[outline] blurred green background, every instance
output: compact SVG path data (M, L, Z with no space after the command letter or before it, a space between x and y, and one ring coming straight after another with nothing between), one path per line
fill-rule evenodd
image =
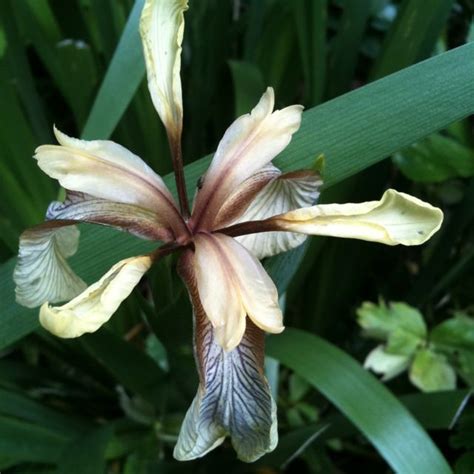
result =
M359 241L313 238L299 248L264 262L281 292L288 331L268 339L267 374L279 406L280 442L276 450L250 466L237 461L229 442L200 460L181 464L171 458L181 421L198 385L192 353L192 314L183 286L175 274L173 257L161 262L104 329L76 340L58 340L39 328L36 310L27 310L14 303L13 271L20 232L43 220L48 203L60 194L57 184L41 173L32 157L36 145L53 142L52 124L73 137L111 138L141 156L172 185L171 166L166 135L149 98L137 26L143 0L0 0L0 469L1 473L124 474L209 472L302 473L395 472L472 474L474 467L474 409L468 399L474 383L474 132L474 2L449 0L191 0L186 22L182 61L184 108L184 155L190 191L230 121L251 109L267 85L274 86L278 108L298 102L306 106L302 128L276 162L285 170L321 166L326 183L321 202L354 202L377 199L388 186L410 193L444 209L446 219L440 232L422 248L389 248ZM151 247L127 235L83 225L81 247L72 264L89 283L95 281L114 261ZM385 383L360 366L376 346L402 363L401 374Z

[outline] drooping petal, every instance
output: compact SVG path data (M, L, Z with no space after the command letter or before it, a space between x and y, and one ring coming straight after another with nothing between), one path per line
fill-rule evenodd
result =
M143 275L151 267L152 259L148 256L140 256L123 260L114 265L101 279L87 288L83 292L66 304L55 308L46 302L40 309L40 321L43 327L56 336L67 338L78 337L85 333L90 333L95 331L108 321L124 299L128 297Z
M147 209L134 205L111 202L68 190L65 202L51 202L46 214L46 222L27 230L20 236L18 261L14 274L16 286L16 298L18 303L28 307L37 307L45 302L58 303L72 299L85 289L86 285L72 270L67 262L67 258L73 255L78 248L79 231L73 224L81 222L111 226L149 240L161 240L166 242L173 240L173 234L159 218L157 214Z
M293 133L297 131L300 125L303 106L295 105L273 112L274 104L274 93L272 88L268 88L252 112L240 117L229 127L220 143L204 179L202 186L196 197L191 224L197 229L209 229L226 198L244 181L268 163L286 147L290 141Z
M380 201L374 201L357 204L337 204L319 205L295 210L267 220L277 228L282 230L307 234L352 238L382 243L388 245L419 245L427 241L440 227L443 220L443 214L441 210L412 196L389 189L384 194Z
M182 101L182 93L180 76L181 60L181 47L184 30L184 12L188 7L188 0L146 0L141 16L140 27L140 32L142 40L147 71L148 85L154 106L166 128L169 136L175 139L181 137L183 112Z
M47 174L58 181L66 189L88 194L94 197L120 203L137 205L152 211L159 215L160 221L164 221L178 233L183 231L184 224L180 216L173 199L162 179L138 157L123 147L113 142L104 140L86 141L72 138L55 129L55 134L60 145L44 145L37 148L35 156L41 169Z
M322 182L318 175L309 171L281 174L266 185L255 197L247 209L234 223L261 220L296 209L308 207L314 205L319 196L319 192ZM235 238L255 256L260 259L284 252L301 245L307 237L303 234L287 232L266 232L245 235Z
M67 258L74 255L77 250L79 238L79 231L75 226L61 227L73 223L51 222L27 230L21 235L20 240L18 259L14 272L16 300L20 304L27 307L37 307L46 301L57 302L64 301L72 298L83 291L87 286L73 271L67 263Z
M90 196L83 193L67 192L67 196L64 202L52 202L48 208L46 216L47 220L70 220L111 226L130 233L144 239L153 240L172 241L173 235L166 222L163 221L158 214L145 208L131 204L126 204L99 199Z
M241 330L245 328L235 322L244 319L247 314L259 328L271 333L279 333L284 329L282 323L282 314L278 304L278 295L275 285L264 269L260 262L240 244L230 237L220 234L198 234L195 238L195 257L194 262L200 299L205 311L214 327L227 326ZM230 350L237 346L242 336L241 332L223 328L217 334L224 333L230 336L221 343L225 350Z
M194 270L193 256L191 251L186 251L179 262L179 272L186 284L193 305L195 326L195 356L200 379L200 384L195 398L185 417L174 452L175 458L179 460L189 460L201 457L222 443L227 435L230 439L241 461L252 462L275 448L278 438L277 428L276 405L271 396L268 384L263 374L264 348L264 333L249 321L241 343L232 351L225 351L216 340L215 333L200 301Z

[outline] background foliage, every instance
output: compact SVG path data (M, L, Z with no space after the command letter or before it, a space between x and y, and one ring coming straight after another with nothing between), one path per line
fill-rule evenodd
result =
M0 9L0 471L11 473L116 473L259 472L350 473L355 465L368 472L469 473L474 469L474 410L468 403L474 380L473 278L474 156L474 50L473 4L471 0L358 0L225 0L192 1L186 20L182 73L185 111L184 151L189 188L193 189L221 135L234 117L250 110L267 84L275 87L278 106L301 102L307 107L301 129L277 161L284 170L325 165L323 203L377 199L388 186L409 192L443 208L447 218L439 235L423 248L389 248L357 241L316 238L290 253L264 262L284 297L286 324L295 328L268 340L268 376L279 404L280 441L278 448L254 465L242 465L227 444L201 460L180 464L170 457L180 424L197 386L191 343L191 311L171 258L160 263L104 329L76 340L60 341L38 328L37 313L15 305L11 275L20 232L42 220L48 203L60 193L54 182L40 172L31 156L36 145L52 142L52 122L70 135L113 139L137 153L172 184L166 138L147 93L137 22L143 0L1 0ZM100 276L114 261L150 246L125 235L83 225L80 251L73 263L89 283ZM375 336L388 354L406 357L410 368L385 384L360 366L375 345ZM395 319L390 319L392 308L399 308ZM401 308L388 302L407 302Z

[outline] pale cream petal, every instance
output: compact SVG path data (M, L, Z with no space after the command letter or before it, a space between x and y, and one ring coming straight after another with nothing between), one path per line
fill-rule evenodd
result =
M245 330L245 321L246 313L241 303L237 287L232 272L232 267L216 242L215 236L200 234L195 237L195 247L194 266L198 290L202 305L215 330L218 341L225 350L231 350L237 346L241 339Z
M20 237L18 260L14 272L16 300L19 304L28 307L38 307L46 301L57 302L65 301L74 297L85 289L87 285L76 275L67 263L67 258L75 254L77 250L79 238L79 230L74 226L63 227L63 223L48 223L26 230Z
M221 141L215 154L209 169L203 179L202 187L197 194L191 220L191 225L198 229L210 229L223 203L240 184L268 163L288 145L292 136L298 129L300 125L303 107L299 105L294 105L273 112L274 102L274 93L272 88L268 88L252 112L240 117L229 127Z
M46 303L40 309L40 321L43 327L55 335L64 338L74 338L86 333L94 332L107 322L120 305L129 295L140 280L145 272L150 268L152 261L149 256L140 256L123 260L114 265L100 280L90 286L74 299L62 306L54 307Z
M264 187L255 197L247 209L234 223L262 220L296 209L313 206L319 197L322 181L319 176L310 171L302 171L283 174L275 178ZM290 250L300 245L306 240L307 236L299 233L285 232L264 232L237 237L236 240L249 250L253 255L260 259Z
M273 282L257 258L254 257L248 250L234 239L228 236L221 234L213 234L218 241L223 253L225 254L232 267L232 273L237 283L241 301L246 313L259 328L271 333L278 333L284 330L282 313L278 301L278 292Z
M68 190L86 193L94 197L127 204L134 204L150 210L160 215L160 220L165 221L178 232L184 225L171 195L162 179L138 157L123 147L113 142L100 140L88 141L72 138L55 129L55 133L60 145L44 145L37 148L35 156L41 169L52 178L57 179L62 186Z
M217 342L225 351L231 351L237 347L241 341L246 329L246 317L245 312L241 311L236 313L228 312L229 318L224 325L214 327L214 335Z
M188 0L146 0L141 16L140 27L140 32L142 40L147 71L148 85L153 103L170 136L175 139L180 137L182 129L182 119L183 115L181 82L180 78L181 58L181 47L184 31L184 12L188 7Z
M245 318L247 314L259 328L272 333L280 333L284 328L282 322L282 314L278 304L278 294L274 284L259 261L253 256L241 245L232 238L222 234L200 234L194 238L195 248L194 266L199 295L203 308L216 331L216 338L225 350L233 350L239 343L245 330Z
M389 245L419 245L427 241L440 227L443 220L443 214L441 210L412 196L389 189L384 194L380 201L374 201L357 204L337 204L319 205L289 212L271 219L277 227L283 230L313 235L319 235L352 238L383 243Z

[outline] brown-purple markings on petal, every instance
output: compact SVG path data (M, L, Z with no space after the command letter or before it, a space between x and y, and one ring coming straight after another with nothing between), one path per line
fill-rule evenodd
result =
M205 370L203 357L204 353L202 331L206 330L206 323L210 322L203 308L200 300L194 268L193 255L193 251L189 249L184 250L178 262L177 270L180 277L181 277L187 288L189 295L195 314L195 334L196 362L198 366L199 374L202 381L205 379ZM256 348L258 349L259 359L261 363L261 372L263 375L264 345L264 332L252 323L251 319L247 317L246 319L250 334L260 333L262 337L253 336L260 341Z
M160 221L159 216L154 212L137 205L114 202L98 198L82 193L67 191L65 202L52 202L48 208L46 215L46 220L57 220L89 223L110 226L148 240L160 240L165 242L174 241L175 237L173 230L166 221Z
M182 147L181 143L182 125L174 136L172 133L167 133L172 159L173 167L178 198L182 217L186 220L188 219L190 215L189 202L187 192L182 155Z
M224 165L213 167L214 157L207 172L202 188L197 196L194 209L189 223L193 230L204 230L209 229L212 221L218 212L222 204L232 191L224 188L236 183L227 183L237 176L239 170L235 163L241 156L245 155L247 149L252 143L254 139L259 133L265 122L263 119L258 124L239 147L239 151L231 159L227 159ZM235 125L237 121L247 117L250 119L251 113L246 116L239 117L229 128L225 133L223 139L219 144L216 155L219 151L220 146L223 146L223 141L228 131ZM241 179L239 184L244 181L256 171L252 170L245 177ZM258 107L258 104L253 110Z
M149 255L153 262L155 262L161 258L169 255L174 252L184 250L191 247L191 244L183 245L178 244L180 243L173 242L169 242L153 250Z
M228 160L228 163L221 168L218 172L211 175L207 172L196 199L192 215L190 220L190 224L193 230L204 229L210 227L200 221L204 220L207 222L211 221L217 213L219 209L215 209L216 205L212 206L212 201L223 202L229 194L229 190L222 191L222 187L225 182L225 178L229 171L233 171L233 160ZM238 155L242 155L246 147L252 140L248 138L245 145ZM213 182L213 186L209 185L209 182ZM224 198L219 195L224 193ZM253 137L255 133L249 137Z
M276 422L276 408L263 372L264 358L264 333L248 318L244 336L238 347L226 353L216 342L213 328L201 303L194 271L193 254L192 250L185 250L178 263L178 272L187 287L193 308L194 318L194 349L200 384L197 394L186 415L175 450L175 458L182 460L190 460L201 456L221 443L225 436L230 436L232 444L238 453L239 458L247 462L254 461L275 447L277 441Z
M273 217L272 218L261 220L244 222L235 224L230 226L215 230L214 232L224 234L233 237L244 235L266 232L281 231L290 231L282 226L281 221Z
M149 177L144 173L138 173L131 167L122 166L119 164L85 152L78 148L77 149L70 146L69 145L42 145L37 148L34 156L38 161L39 166L41 167L40 161L38 157L40 153L50 152L61 152L68 151L72 154L78 154L89 160L97 160L102 166L117 170L125 175L130 175L141 183L150 192L149 210L156 212L164 212L169 224L174 230L175 234L185 235L189 236L189 230L174 201L165 185L163 189ZM156 175L157 179L161 180L160 176Z
M223 227L238 219L242 215L259 192L269 183L278 178L281 174L279 169L270 164L255 173L238 186L224 202L219 210L217 215L212 224L213 229Z
M293 180L298 180L311 177L320 178L318 173L311 170L300 170L283 173L277 168L270 164L260 170L241 184L226 200L220 210L213 224L213 229L223 228L230 225L242 216L262 190L267 186L278 181Z

